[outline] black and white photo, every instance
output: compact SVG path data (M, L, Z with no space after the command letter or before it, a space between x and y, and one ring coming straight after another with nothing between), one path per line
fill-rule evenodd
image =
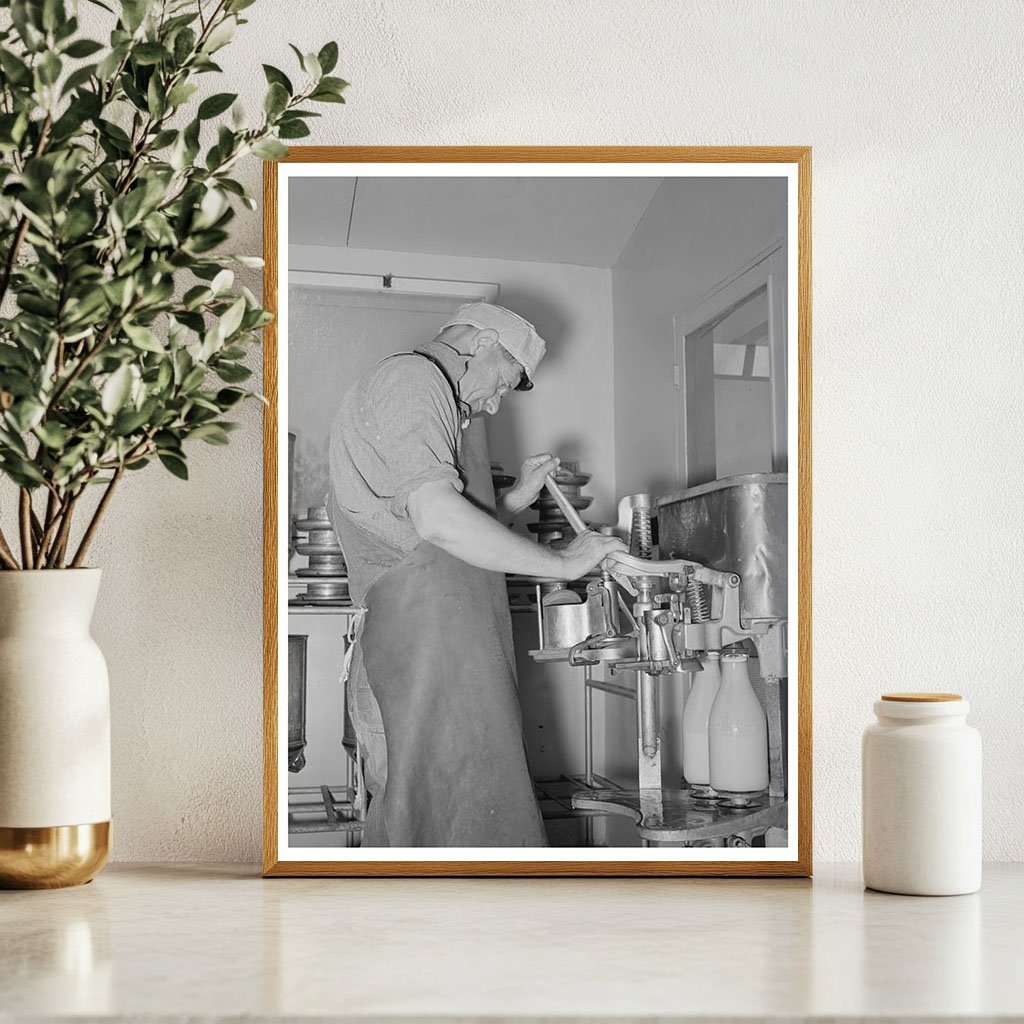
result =
M799 536L809 541L809 524L799 521L799 349L802 282L799 150L775 161L427 163L304 160L300 148L274 168L277 308L277 453L276 663L274 672L272 873L807 873L810 817L800 815L800 791L810 792L800 745L809 741L809 678L803 678Z

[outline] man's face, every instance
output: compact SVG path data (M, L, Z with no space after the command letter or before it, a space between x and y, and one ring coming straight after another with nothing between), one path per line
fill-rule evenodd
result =
M485 413L492 415L498 411L502 398L518 386L525 371L521 364L495 340L486 339L482 342L469 361L465 375L460 383L460 396L474 414Z

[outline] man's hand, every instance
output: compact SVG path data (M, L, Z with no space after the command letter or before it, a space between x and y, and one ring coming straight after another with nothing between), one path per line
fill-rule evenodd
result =
M558 552L564 564L565 578L571 580L577 579L583 576L609 555L616 552L627 552L629 548L618 538L589 531L578 536L565 548Z
M547 475L555 471L560 464L560 459L550 453L539 453L531 456L524 460L518 481L502 496L503 509L508 516L514 516L532 504L544 487Z

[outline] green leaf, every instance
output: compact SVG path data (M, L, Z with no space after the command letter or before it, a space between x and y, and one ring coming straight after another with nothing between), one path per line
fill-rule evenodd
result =
M115 144L117 148L125 152L131 152L132 146L130 138L120 126L108 120L101 120L96 124L104 137L110 140Z
M247 8L257 1L255 0L229 0L227 7L227 11L232 14L235 14Z
M230 269L222 269L216 274L211 283L210 288L215 295L219 294L230 289L233 285L234 275Z
M239 297L220 318L217 330L222 340L226 339L232 335L239 327L246 309L246 302L244 297Z
M300 62L303 69L309 78L314 81L319 81L323 73L318 60L317 55L310 53L301 56Z
M160 392L166 391L172 381L173 373L172 363L168 360L161 363L158 373L156 383L156 389Z
M206 370L205 366L197 365L186 375L179 386L179 390L186 395L202 385L205 379L206 374Z
M12 52L5 47L0 47L0 67L12 86L26 86L32 83L32 75L29 67Z
M7 414L20 432L25 433L36 427L41 421L46 410L44 406L32 398L23 398L13 403Z
M195 83L181 83L173 88L167 95L167 102L169 107L176 107L187 101L199 89L199 85Z
M104 49L104 45L96 41L88 39L78 39L73 42L63 51L65 55L77 59L81 59L92 55Z
M188 471L184 459L166 452L159 452L158 455L160 461L172 474L180 479L184 480L188 480Z
M39 422L33 431L37 438L48 448L57 451L63 448L71 434L68 429L56 423L50 422Z
M195 33L191 29L187 28L177 34L174 40L173 47L174 63L180 67L185 64L189 56L194 49L196 41Z
M287 91L289 96L294 95L294 88L289 78L281 71L275 67L263 63L263 69L267 80L269 84L281 84Z
M178 133L173 129L166 129L157 133L150 145L150 152L162 150L173 143L177 137Z
M113 421L112 430L115 436L121 437L133 435L150 420L154 407L151 403L147 403L143 409L137 410L124 409L117 413Z
M122 20L128 32L132 34L140 27L146 16L153 0L122 0Z
M143 42L134 47L131 51L132 60L136 65L145 66L158 64L172 57L160 43L150 42Z
M337 43L332 41L324 45L320 50L317 58L323 75L329 75L337 64L339 55L339 48Z
M24 352L16 346L7 344L0 343L0 367L7 366L11 366L26 370L28 366L28 361ZM0 389L3 389L3 375L0 371Z
M254 145L251 152L256 156L266 160L278 160L288 155L288 148L275 140L267 138L261 140Z
M21 459L12 453L7 451L0 466L2 466L3 472L8 476L19 486L32 488L45 482L43 475L36 465L26 459Z
M220 446L228 445L230 440L227 432L221 425L214 423L208 423L200 426L189 432L188 438L202 440L209 444Z
M60 76L62 65L59 57L56 53L48 52L42 58L37 65L37 70L40 80L43 84L48 86L56 83Z
M113 48L98 66L96 72L97 76L100 80L105 81L113 77L125 56L128 48L126 44L122 44Z
M45 34L42 29L40 17L42 7L37 3L31 3L23 1L10 4L10 17L22 41L30 52L37 52L46 46Z
M324 89L328 89L340 93L349 86L349 82L337 77L326 76L319 82L319 88Z
M213 118L228 110L237 97L236 93L219 93L209 97L202 101L198 109L198 117L202 120Z
M167 98L159 75L155 73L150 77L147 89L147 107L151 116L156 119L162 118L166 110L167 104Z
M182 303L186 309L193 310L197 309L208 299L213 295L211 289L201 285L196 285L186 291L182 299Z
M307 125L300 121L294 121L280 125L277 136L281 139L296 139L306 137L310 135L310 130Z
M237 21L235 17L229 16L215 26L208 36L203 46L203 52L211 54L231 42L234 37L237 26Z
M346 101L340 94L321 88L319 88L311 94L309 98L314 101L324 103L344 104Z
M101 395L101 408L109 415L116 413L123 405L131 391L132 377L131 368L127 365L123 365L110 375L103 387Z
M215 397L215 401L222 411L230 408L246 397L249 393L239 389L233 388L226 388L220 390Z
M227 383L239 383L249 378L253 372L239 363L227 363L220 363L214 368L216 373L221 379Z
M122 328L137 348L147 352L163 354L166 350L159 338L147 327L137 324L124 324Z
M56 316L57 308L56 301L48 299L29 293L21 293L16 296L18 304L25 312L34 314L48 319Z
M279 83L274 82L270 85L264 101L264 108L269 118L272 119L284 111L290 99L290 95L287 89Z
M256 269L262 269L265 264L263 258L249 255L239 255L235 254L228 257L243 266Z
M94 63L75 70L65 81L60 94L64 96L86 84L96 73L97 67Z

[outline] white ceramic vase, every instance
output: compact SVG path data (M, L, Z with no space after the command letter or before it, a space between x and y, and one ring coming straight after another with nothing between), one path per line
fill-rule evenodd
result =
M0 888L49 888L86 883L101 870L109 855L111 807L109 686L105 661L89 630L101 578L98 568L30 571L0 571Z

